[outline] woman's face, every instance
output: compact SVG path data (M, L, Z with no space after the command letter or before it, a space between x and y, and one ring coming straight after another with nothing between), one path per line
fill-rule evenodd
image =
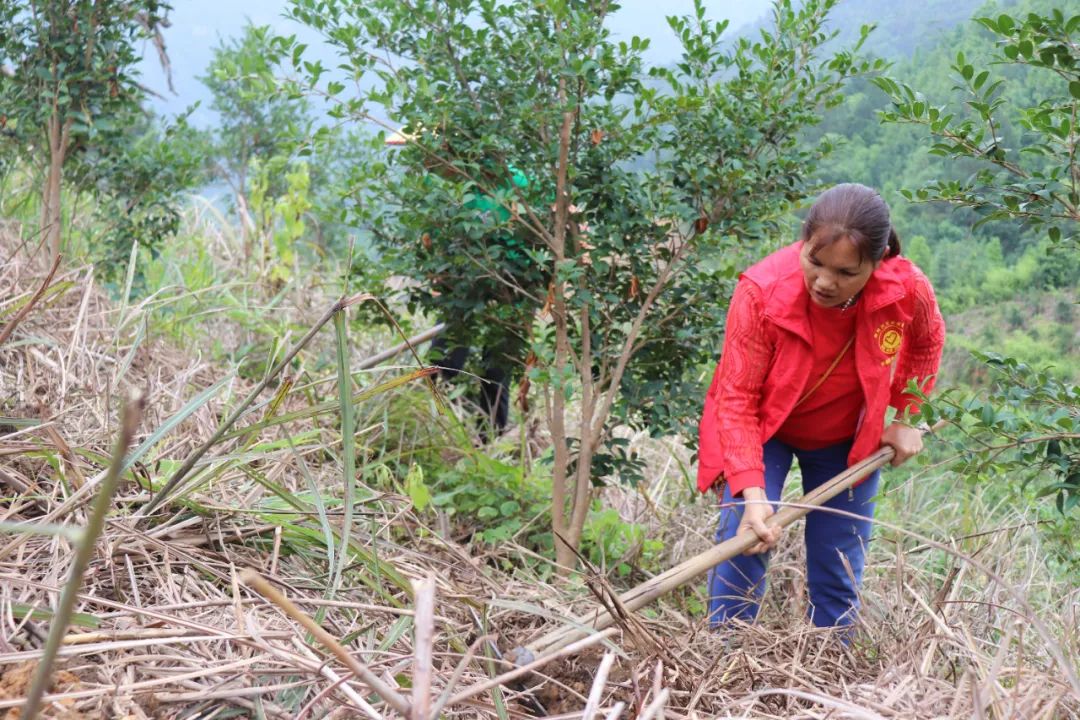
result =
M800 261L806 287L813 301L821 307L838 307L854 297L861 291L880 262L869 261L862 258L857 247L846 237L841 237L826 245L818 245L816 235L803 242L800 252Z

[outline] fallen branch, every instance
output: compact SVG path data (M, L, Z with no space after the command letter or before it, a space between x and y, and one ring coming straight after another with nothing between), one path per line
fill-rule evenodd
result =
M335 638L254 570L246 569L240 575L241 581L253 588L318 639L320 643L386 702L405 717L410 717L411 708L410 703L341 646Z
M432 683L433 669L434 616L435 582L434 576L430 574L423 580L413 582L416 611L414 622L415 635L414 648L414 667L411 716L410 720L428 720L431 704L430 692Z
M0 330L0 345L4 344L20 323L29 313L44 294L51 284L53 278L59 267L62 257L61 255L57 255L54 259L52 267L41 285L35 293L25 305L20 309L9 323L4 326L3 330Z
M359 362L355 369L362 370L373 368L385 361L395 357L405 351L430 340L438 336L445 328L445 324L441 323L428 330L411 337L395 346Z

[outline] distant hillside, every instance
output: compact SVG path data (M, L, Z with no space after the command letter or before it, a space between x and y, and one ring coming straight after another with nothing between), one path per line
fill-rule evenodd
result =
M943 383L949 386L962 384L979 385L985 381L987 370L983 364L974 360L969 351L993 352L1013 357L1038 369L1048 369L1053 376L1072 382L1080 382L1080 359L1073 350L1080 342L1080 312L1076 290L1054 290L1050 291L1033 291L1015 299L980 305L946 318L949 338L940 373Z
M910 57L918 50L936 45L949 31L967 21L980 10L990 12L995 8L1006 8L1015 4L1015 0L1003 0L999 3L982 0L841 0L829 14L829 28L839 32L834 42L837 47L850 45L857 41L862 25L874 23L877 27L863 50L869 54L892 60ZM743 32L753 37L760 28L771 26L771 17L767 15Z
M864 49L868 53L890 59L909 57L917 50L936 45L951 29L967 21L982 7L1002 6L1014 3L987 3L982 0L842 0L830 14L830 25L839 32L837 42L849 45L858 39L860 26L874 22L877 27Z

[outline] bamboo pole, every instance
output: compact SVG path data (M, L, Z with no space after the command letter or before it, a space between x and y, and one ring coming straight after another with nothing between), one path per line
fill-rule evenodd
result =
M718 564L741 554L758 542L759 538L752 530L748 530L689 559L619 596L620 603L628 611L634 611L650 603L657 598L691 581ZM845 470L802 497L797 503L781 509L766 521L767 525L785 528L878 469L890 462L894 456L893 447L885 446L869 457ZM571 623L549 633L526 645L517 655L524 658L545 656L598 630L609 627L616 621L609 612L598 610L574 619Z
M417 346L434 338L445 329L445 324L441 323L404 341L395 346L363 360L356 366L355 370L364 370L372 368L387 360L395 357L411 347Z
M406 718L411 717L411 707L408 701L393 688L346 650L332 635L305 613L257 572L249 568L241 571L240 580L251 587L311 633L319 642L372 690L380 698Z

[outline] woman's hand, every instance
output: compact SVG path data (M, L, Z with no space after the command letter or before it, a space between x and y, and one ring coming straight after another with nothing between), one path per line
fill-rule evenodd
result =
M772 505L768 501L764 489L756 487L748 487L741 493L744 501L742 517L737 530L737 534L741 534L746 530L753 530L758 536L760 541L745 551L743 555L752 555L767 551L773 547L779 539L781 532L781 527L766 526L766 521L774 512Z
M884 431L881 438L881 444L891 446L895 453L891 466L898 466L904 463L911 457L919 453L923 448L922 432L918 429L901 422L892 422Z

